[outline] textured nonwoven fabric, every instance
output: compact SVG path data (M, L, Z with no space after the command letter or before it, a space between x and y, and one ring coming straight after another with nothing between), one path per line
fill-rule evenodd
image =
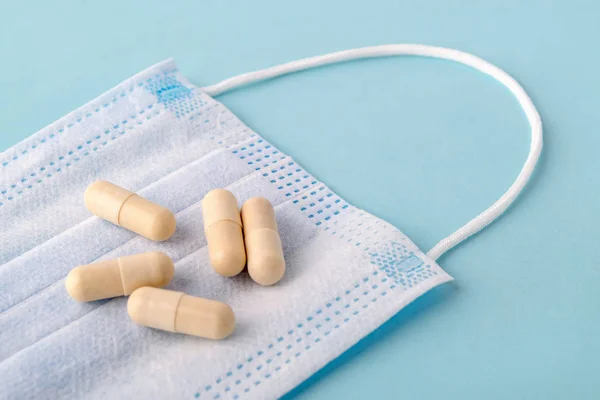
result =
M285 394L429 289L453 279L401 232L388 223L349 204L310 173L242 123L233 113L184 78L170 59L145 70L1 154L0 159L0 398L191 398L210 399L275 398ZM165 251L175 262L175 278L166 288L228 303L236 313L237 325L233 336L219 342L137 326L128 318L125 297L82 304L70 299L64 287L64 278L74 266L151 250ZM201 199L213 188L225 188L234 193L239 202L260 194L274 204L287 265L286 275L279 284L268 288L255 284L245 272L231 279L217 275L210 266L203 228ZM178 231L166 242L153 242L89 214L82 201L85 188L98 178L113 182L174 211Z

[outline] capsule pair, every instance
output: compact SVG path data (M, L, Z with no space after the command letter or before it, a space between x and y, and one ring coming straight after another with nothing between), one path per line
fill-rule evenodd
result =
M174 275L174 266L172 260L164 253L156 251L133 255L76 267L68 275L65 282L67 291L71 297L78 301L85 302L114 297L130 295L127 308L130 318L138 324L172 332L177 332L212 339L221 339L231 335L235 326L235 316L229 306L220 302L200 298L160 288L168 284Z
M262 285L271 285L280 281L285 271L285 264L280 237L278 232L274 209L270 202L266 199L261 197L253 197L244 203L240 214L236 197L229 191L222 189L214 189L205 196L202 203L205 235L207 239L210 261L216 272L224 276L234 276L240 273L247 264L249 274L254 281Z

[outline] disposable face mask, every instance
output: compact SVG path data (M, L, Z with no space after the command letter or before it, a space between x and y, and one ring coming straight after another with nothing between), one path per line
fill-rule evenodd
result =
M508 207L528 181L542 149L541 122L536 109L522 88L507 74L477 57L454 50L416 45L390 45L348 51L307 59L244 75L201 89L186 81L172 61L160 63L126 81L0 155L0 246L0 398L196 398L207 399L276 398L286 393L425 292L452 279L435 261L440 255L490 223ZM349 204L292 159L247 127L222 105L211 97L237 86L320 65L353 59L391 55L418 55L447 59L467 64L499 80L512 91L524 109L532 128L531 152L516 182L495 204L425 254L398 229ZM126 297L81 304L71 300L64 287L64 277L76 265L159 249L174 258L176 275L167 288L228 303L237 315L236 332L224 341L213 341L155 330L134 324L127 315ZM240 203L259 194L274 203L288 269L282 281L270 288L255 284L245 272L231 279L217 275L209 264L202 219L201 200L212 188L226 188L235 194ZM113 182L174 211L178 229L169 241L155 243L91 215L82 202L86 186L99 178Z

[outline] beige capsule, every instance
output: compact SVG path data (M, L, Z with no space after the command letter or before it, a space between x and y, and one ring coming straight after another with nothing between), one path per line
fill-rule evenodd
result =
M237 201L234 195L229 191L222 189L214 189L205 196L202 202L204 226L205 235L207 240L210 261L215 271L221 275L226 276L233 276L239 274L243 269L246 263L246 256L240 215Z
M142 287L133 292L129 298L127 306L128 314L133 321L141 325L166 331L187 334L212 339L222 339L230 335L235 327L235 315L229 306L220 302L187 295L179 292L149 287Z
M266 199L262 197L254 197L249 199L243 204L241 212L248 263L247 264L249 274L254 281L262 285L273 285L281 280L285 271L285 262L280 237L278 232L274 209L271 203Z
M95 215L119 226L123 227L154 241L163 241L172 236L176 228L176 221L172 212L166 208L143 198L136 194L107 181L99 180L88 186L84 195L84 201L87 209Z
M167 285L171 280L174 274L174 266L172 260L165 254L158 251L138 254L76 267L68 274L65 283L67 291L72 298L81 302L85 302L114 297L128 295L138 288L145 286L161 287Z

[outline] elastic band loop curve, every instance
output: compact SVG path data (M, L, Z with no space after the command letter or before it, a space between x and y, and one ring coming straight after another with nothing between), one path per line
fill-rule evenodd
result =
M501 69L474 55L454 49L416 44L389 44L341 51L291 62L258 71L242 74L222 81L216 84L202 88L207 95L215 96L238 87L288 74L295 72L325 65L358 59L407 55L428 57L449 60L469 66L494 78L510 90L516 98L523 109L531 127L531 141L529 154L517 178L507 191L495 202L488 208L456 231L436 244L427 254L431 258L436 260L443 254L463 241L486 227L506 211L526 185L530 178L540 157L542 146L542 122L535 106L523 88L519 85L515 79Z

